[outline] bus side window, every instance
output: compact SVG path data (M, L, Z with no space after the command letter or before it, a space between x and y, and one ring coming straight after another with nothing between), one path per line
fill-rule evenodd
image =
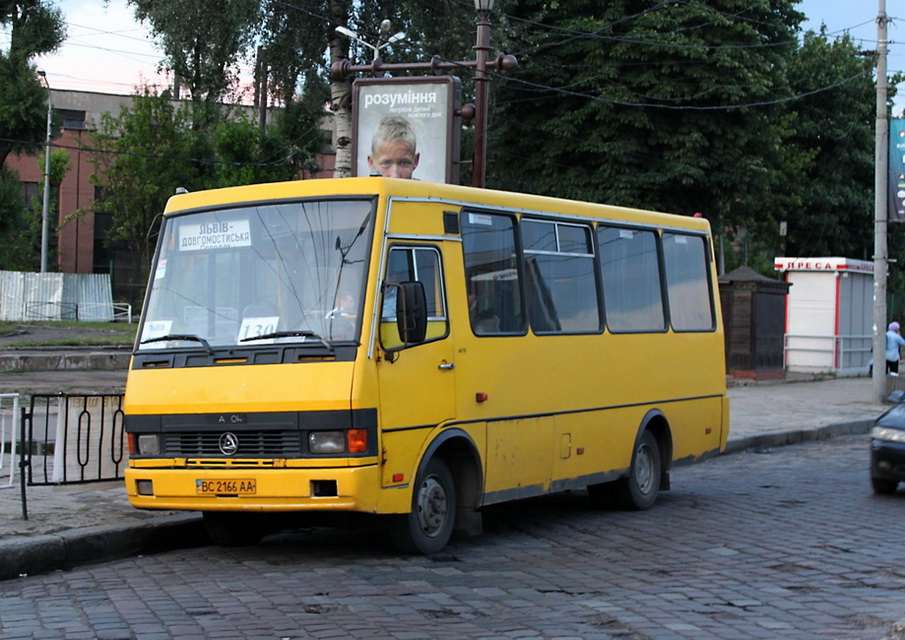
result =
M666 319L663 301L656 233L649 230L602 226L597 230L606 323L609 330L614 333L661 332L666 330Z
M521 233L525 267L527 305L531 327L537 333L591 333L601 329L591 230L587 225L522 218L519 225Z
M425 341L440 339L448 335L448 321L444 291L440 253L435 247L421 246L397 246L391 248L388 256L385 283L390 286L385 286L381 306L380 340L384 348L398 348L404 346L397 327L396 308L400 286L392 286L405 282L419 282L423 286L427 307L427 329Z
M507 215L486 213L464 212L461 217L461 227L470 319L473 332L477 336L494 335L524 335L526 327L516 250L514 218Z
M715 329L715 316L713 308L705 239L699 236L664 232L662 237L670 319L673 329L677 331L711 331Z

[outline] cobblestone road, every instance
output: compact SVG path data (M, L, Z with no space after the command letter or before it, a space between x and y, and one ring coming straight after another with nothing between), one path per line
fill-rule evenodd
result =
M578 493L494 508L485 517L485 534L476 540L455 542L443 557L399 557L371 525L344 529L314 529L270 537L259 546L245 549L199 548L110 563L0 583L0 638L100 638L109 640L173 638L391 638L564 638L637 640L827 638L845 640L905 638L905 490L889 497L873 497L868 482L868 438L854 435L825 442L784 447L767 452L734 454L674 472L673 487L651 511L638 513L592 511Z

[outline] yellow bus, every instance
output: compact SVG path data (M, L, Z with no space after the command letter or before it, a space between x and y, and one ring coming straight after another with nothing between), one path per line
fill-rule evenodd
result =
M646 510L669 485L670 468L722 452L728 435L724 342L709 224L703 219L482 189L376 177L266 184L175 195L167 205L126 387L125 424L131 449L125 484L131 504L141 509L199 510L215 543L251 544L293 515L330 512L382 514L394 542L406 552L436 553L456 534L480 534L482 508L500 502L583 488L595 503Z

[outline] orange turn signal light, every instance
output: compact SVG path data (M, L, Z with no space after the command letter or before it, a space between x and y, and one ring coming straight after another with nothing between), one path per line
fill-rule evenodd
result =
M363 429L351 429L347 431L347 451L350 453L364 453L368 450L367 439L367 430Z

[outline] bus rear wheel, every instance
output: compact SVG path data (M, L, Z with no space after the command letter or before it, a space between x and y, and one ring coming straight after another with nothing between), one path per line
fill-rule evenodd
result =
M455 525L456 495L455 486L451 472L442 459L432 458L420 474L414 489L411 510L408 514L394 516L390 524L390 535L396 547L404 553L421 553L427 555L439 553L448 543Z
M214 543L220 546L248 546L258 543L263 537L265 533L264 523L258 518L250 514L227 512L209 512L203 512L203 519L208 535Z
M601 507L629 510L645 510L651 508L658 497L662 470L662 464L659 447L655 436L649 431L645 431L638 441L632 456L628 476L614 482L588 486L588 494L594 504Z
M639 440L634 451L628 477L617 480L614 486L614 497L618 506L628 510L645 510L653 506L658 496L660 479L662 469L661 465L660 452L656 439L650 431L645 431Z

